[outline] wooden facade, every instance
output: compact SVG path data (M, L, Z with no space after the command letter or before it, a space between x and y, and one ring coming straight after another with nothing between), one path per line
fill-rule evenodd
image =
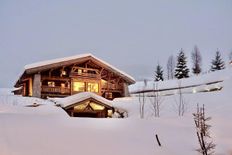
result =
M104 62L97 58L91 55L86 55L84 56L78 56L75 58L69 59L65 59L61 61L51 61L51 63L47 63L33 66L26 69L25 70L17 82L16 81L15 88L20 87L23 89L20 91L15 91L14 94L20 94L24 96L32 96L41 98L54 97L64 97L68 96L82 92L92 92L97 94L105 98L110 99L127 96L129 95L128 89L128 85L135 83L134 79L126 75L122 72Z

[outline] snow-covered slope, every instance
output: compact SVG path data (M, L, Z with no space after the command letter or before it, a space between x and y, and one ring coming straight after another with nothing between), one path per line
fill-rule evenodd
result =
M210 132L214 143L216 144L215 155L232 155L232 124L230 123L232 119L232 103L231 99L232 85L232 79L231 72L227 70L222 72L217 72L207 75L208 77L203 80L198 75L196 83L210 79L217 80L224 80L221 84L224 88L220 91L183 94L186 108L185 113L183 117L179 117L177 113L178 94L170 96L161 96L160 118L154 117L151 105L152 97L145 97L145 115L144 119L140 119L139 109L140 103L138 97L122 98L113 100L112 105L128 110L129 117L124 119L107 118L105 119L83 118L71 118L59 107L55 106L53 102L29 97L24 97L8 95L0 95L0 154L7 155L48 155L53 154L60 155L77 154L86 155L99 154L104 155L108 154L113 155L152 155L156 154L161 155L195 155L199 154L195 150L199 147L193 120L192 114L196 109L196 104L205 104L206 110L206 115L213 117L209 124L212 125ZM162 147L159 147L155 139L155 134L158 134ZM191 85L193 80L187 80L182 84ZM162 83L166 88L174 85L169 84L164 82ZM28 107L28 105L33 105L35 102L41 106L33 107Z
M200 90L208 89L212 87L219 87L221 86L220 81L226 80L232 77L232 68L231 66L227 68L226 69L215 72L210 72L210 73L197 76L193 76L189 78L186 78L178 80L177 79L162 81L157 82L151 81L147 81L147 83L145 86L144 81L135 82L137 83L130 86L129 87L129 91L132 93L139 91L147 90L151 90L155 88L155 84L158 90L159 89L169 89L181 87L190 87L194 88L194 87Z

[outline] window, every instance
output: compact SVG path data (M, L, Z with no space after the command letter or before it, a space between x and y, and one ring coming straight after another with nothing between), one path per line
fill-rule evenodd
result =
M88 106L88 102L87 102L80 104L74 107L74 110L78 111L82 111Z
M51 87L55 87L55 82L53 81L48 81L48 86Z
M81 75L82 73L82 69L78 69L78 75Z
M108 117L112 117L113 114L113 110L107 110L107 113Z
M83 82L74 82L73 85L73 91L82 92L86 91L85 90L85 83Z
M101 79L101 83L103 87L107 87L107 81L103 79Z
M67 87L65 85L65 83L61 83L61 87L63 88Z
M84 102L78 105L74 106L74 110L79 111L83 111L88 107L90 107L94 110L103 110L106 108L102 105L100 105L94 102L90 101L85 101L87 102Z
M112 92L106 92L105 95L106 98L110 99L114 96L112 96Z
M61 74L65 76L67 74L65 70L62 70Z
M99 91L99 87L98 83L88 83L87 86L87 91L89 92L93 92L98 93Z
M95 110L104 110L105 108L105 107L96 103L92 102L90 102L90 106Z

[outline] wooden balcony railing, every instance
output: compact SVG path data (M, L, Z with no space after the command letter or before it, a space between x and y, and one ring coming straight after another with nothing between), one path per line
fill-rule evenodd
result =
M50 93L65 94L70 94L71 93L70 88L62 87L60 87L56 86L56 87L42 86L41 89L42 87L42 92L45 93Z
M100 79L101 78L100 74L86 73L79 73L71 72L70 75L70 77L78 77L87 78L91 78Z
M109 84L108 88L107 85L106 83L106 85L102 85L102 90L107 90L109 87L109 91L110 89L111 91L114 90L118 91L123 89L123 87L119 85Z

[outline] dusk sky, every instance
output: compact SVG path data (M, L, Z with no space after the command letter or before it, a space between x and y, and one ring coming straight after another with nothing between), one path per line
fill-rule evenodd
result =
M191 67L190 53L192 52L194 45L198 46L203 58L204 71L208 70L211 62L218 47L224 59L228 64L228 55L232 50L232 0L194 0L190 1L184 0L91 0L65 0L61 1L57 0L0 0L0 70L0 87L13 87L13 85L25 65L39 61L80 54L85 53L91 53L97 57L100 58L131 75L136 79L148 78L152 78L157 64L160 63L166 71L167 58L173 54L175 57L182 47L188 58L189 67Z

